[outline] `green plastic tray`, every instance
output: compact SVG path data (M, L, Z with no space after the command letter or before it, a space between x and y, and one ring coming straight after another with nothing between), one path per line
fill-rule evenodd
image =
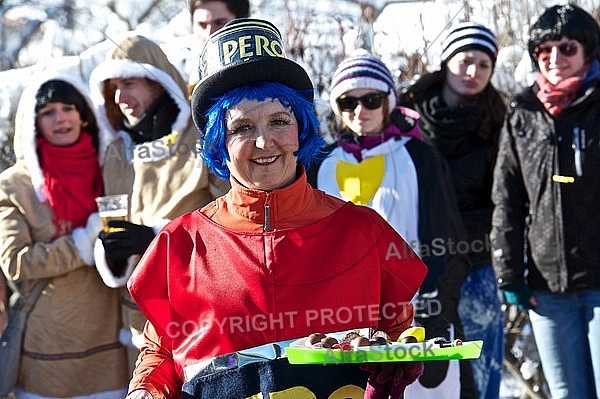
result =
M433 348L431 344L425 342L409 344L395 343L380 346L360 347L356 350L326 349L315 349L296 346L290 346L285 349L289 364L333 364L356 363L391 362L414 361L427 361L461 359L474 359L480 357L483 341L478 341L467 341L459 346L441 348L437 347Z

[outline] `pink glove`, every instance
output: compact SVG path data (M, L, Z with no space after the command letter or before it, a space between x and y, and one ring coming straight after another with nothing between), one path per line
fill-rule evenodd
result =
M412 383L423 373L424 367L423 362L418 361L412 362L380 363L372 363L361 365L361 369L372 373L368 380L365 392L364 399L402 399L404 394L405 388Z

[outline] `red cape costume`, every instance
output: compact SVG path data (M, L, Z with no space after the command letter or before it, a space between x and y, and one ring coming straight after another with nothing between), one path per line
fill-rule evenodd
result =
M160 232L138 265L128 285L134 299L151 324L147 326L147 344L140 358L149 368L137 367L130 389L148 388L143 382L178 379L183 382L183 372L187 367L205 363L213 357L264 344L303 337L315 332L330 332L370 327L393 333L406 305L418 289L427 271L426 267L399 235L374 210L338 200L310 187L304 175L294 183L283 189L267 193L245 189L232 181L233 188L227 195L204 209L187 214L171 222ZM265 218L265 205L273 231L261 231ZM166 392L178 389L165 381L170 388Z

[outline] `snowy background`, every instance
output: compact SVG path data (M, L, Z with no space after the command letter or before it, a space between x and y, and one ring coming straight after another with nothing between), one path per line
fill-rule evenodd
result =
M463 20L472 20L486 24L496 32L503 48L494 77L495 85L509 96L527 82L527 75L522 72L516 80L513 73L522 56L521 44L530 22L548 2L541 0L522 2L510 0L442 0L420 1L354 0L251 0L251 15L273 21L280 29L287 44L288 54L307 69L318 90L317 110L326 130L330 127L331 115L326 102L330 76L336 65L356 48L367 48L381 57L395 74L400 88L419 74L436 68L439 63L440 41L447 26ZM174 64L185 75L185 65L200 52L191 36L191 23L186 0L29 0L3 0L0 6L0 171L13 162L12 147L13 119L20 94L32 75L47 68L63 68L87 83L90 72L104 56L106 51L123 33L134 30L158 42ZM581 5L592 11L599 0L589 0Z
M306 68L316 86L318 94L317 109L325 131L330 128L331 118L327 97L330 76L338 63L356 48L366 48L382 58L395 75L400 89L421 74L438 67L442 38L447 27L460 21L471 20L488 25L498 35L501 50L493 79L496 86L509 97L530 81L528 60L521 57L529 24L550 1L540 0L517 1L513 0L439 0L423 1L401 0L250 0L252 16L271 20L279 27L287 43L288 55ZM106 51L124 32L135 31L157 41L185 77L187 64L200 53L191 35L191 23L186 0L29 0L3 0L0 6L0 171L13 162L12 147L13 119L20 94L32 75L47 68L63 68L86 82L92 69L103 59ZM584 0L576 3L594 14L600 0Z
M338 63L357 48L366 48L382 58L395 75L400 89L422 73L436 69L439 65L440 43L448 26L464 20L472 20L489 26L497 35L501 49L493 78L494 83L508 98L531 81L528 57L523 57L523 47L529 26L544 7L565 1L525 0L433 0L429 1L345 0L250 0L252 16L271 20L279 27L287 44L288 55L306 68L317 89L317 110L326 131L331 120L327 96L330 76ZM13 0L0 0L0 172L14 161L12 150L13 120L21 92L32 76L47 68L63 69L87 83L90 72L104 57L105 53L124 32L135 31L158 42L172 62L185 76L187 63L200 52L191 36L191 23L186 0ZM502 393L505 398L520 397L523 390L518 381L508 376L503 382ZM600 0L573 1L597 17ZM523 373L535 372L536 362L535 358L527 360ZM531 340L525 336L515 348L531 345Z

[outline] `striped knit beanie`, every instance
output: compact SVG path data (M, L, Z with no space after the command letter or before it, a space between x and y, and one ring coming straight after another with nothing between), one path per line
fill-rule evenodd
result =
M498 44L495 35L486 27L480 24L472 22L465 22L457 25L451 29L442 43L443 50L441 56L441 64L444 64L457 53L470 49L481 50L490 56L493 63L495 63L498 51Z
M355 89L371 89L383 92L388 92L388 102L390 110L394 109L397 101L394 81L390 71L380 59L366 52L364 52L347 58L340 63L333 75L330 91L330 104L336 115L340 116L340 111L336 101L340 96L349 91Z

